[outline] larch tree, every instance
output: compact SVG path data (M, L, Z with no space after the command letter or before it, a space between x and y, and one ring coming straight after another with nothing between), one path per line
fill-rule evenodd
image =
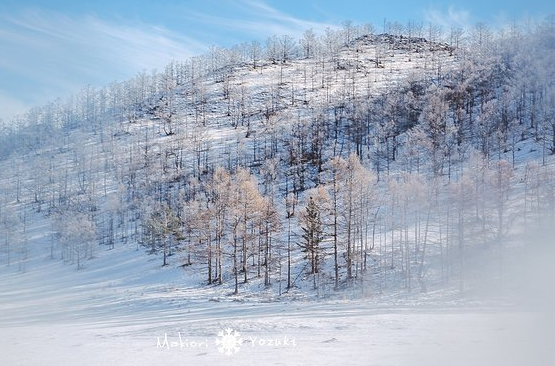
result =
M228 221L229 207L230 205L232 184L230 175L224 168L217 167L214 172L212 179L208 187L209 201L211 206L213 221L214 219L214 236L216 243L216 278L219 284L222 284L223 258L223 244L225 237Z
M173 253L174 241L181 240L181 234L179 228L179 220L177 216L167 204L156 204L155 209L151 212L149 217L146 222L145 227L147 231L148 243L151 247L151 253L157 253L161 251L163 255L163 266L168 265L168 259Z
M324 187L321 186L308 192L308 198L299 216L300 227L302 231L301 236L302 240L298 245L302 248L305 253L310 265L310 274L313 275L313 280L314 290L318 287L317 280L322 262L325 255L325 249L322 244L326 238L330 206L330 199L327 192Z
M335 287L337 289L339 286L339 251L340 233L339 222L340 218L341 192L344 181L344 177L347 169L347 165L343 158L335 157L328 162L328 171L330 175L329 182L331 193L331 213L332 219L330 236L331 235L333 242L334 271Z
M313 30L309 29L303 33L303 37L300 39L299 43L301 47L303 56L306 59L310 59L314 57L316 50L316 43L317 41L316 36Z
M56 221L55 225L60 243L62 244L62 258L72 264L76 263L78 269L82 269L84 260L93 256L93 246L97 236L95 223L87 213L83 212L76 208L58 214L55 219Z
M263 200L261 195L258 190L258 185L255 177L248 170L240 168L234 176L232 183L232 188L230 200L230 230L232 238L231 243L232 248L233 272L235 280L235 288L234 293L238 294L238 282L239 272L243 272L243 283L248 283L248 263L249 255L252 251L251 246L254 241L254 231L256 228L256 223L261 213Z
M6 256L6 263L9 267L11 264L13 247L15 247L14 243L18 242L17 234L17 227L19 223L19 218L15 209L11 206L6 206L0 213L0 229L3 237L0 237L0 239L3 243L3 250Z
M447 106L440 91L433 91L422 113L421 118L422 123L431 143L429 154L432 162L432 171L435 176L442 174L444 161L444 146L446 141L447 129Z

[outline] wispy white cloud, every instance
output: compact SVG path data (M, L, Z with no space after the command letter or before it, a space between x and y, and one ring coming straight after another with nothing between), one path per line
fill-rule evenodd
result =
M25 40L31 47L39 42L46 42L63 47L77 46L83 51L87 50L98 58L104 58L127 63L131 61L131 66L155 67L160 65L160 60L185 57L205 49L202 43L162 27L146 24L135 23L131 26L124 23L109 22L92 16L72 17L58 13L34 10L22 12L19 16L3 16L3 27L15 28L27 34Z
M318 33L324 32L327 27L336 28L335 24L308 20L293 16L277 9L264 0L229 0L219 4L229 7L230 12L220 9L212 11L200 11L198 6L174 5L172 16L183 20L184 25L172 28L112 17L108 20L94 15L78 15L38 9L24 9L12 14L0 14L0 61L0 118L7 119L23 110L25 106L42 105L58 97L64 97L76 92L85 85L102 86L116 79L123 80L135 75L138 71L164 67L171 59L183 59L203 52L211 39L220 45L245 39L264 39L269 36L287 34L299 38L305 30L311 28Z
M163 27L137 23L131 25L124 22L111 22L92 16L73 17L55 12L36 10L27 10L15 15L0 15L0 54L6 56L0 58L0 74L3 80L0 86L0 118L8 119L21 111L21 107L38 103L42 104L55 97L71 94L86 84L103 85L116 78L128 78L140 70L164 67L171 59L182 59L205 50L205 45L197 41Z
M446 9L442 8L430 7L424 11L424 18L426 21L436 25L438 25L445 29L449 29L452 27L458 27L466 29L472 27L472 20L471 11L463 9L459 9L452 5L451 5Z
M295 32L302 32L310 28L312 28L317 31L323 31L326 27L334 28L338 27L334 24L323 22L316 22L298 18L282 12L269 5L265 2L261 0L241 0L244 4L252 8L254 15L263 19L266 18L268 24L269 23L274 22L274 24L287 29L291 29Z
M240 17L225 16L215 15L188 10L183 17L188 20L193 20L207 25L212 24L219 27L226 27L236 32L239 32L253 36L257 38L286 34L296 37L300 37L305 30L312 29L318 33L323 33L326 28L337 28L336 24L325 22L316 22L296 17L278 10L262 0L239 0L232 3Z

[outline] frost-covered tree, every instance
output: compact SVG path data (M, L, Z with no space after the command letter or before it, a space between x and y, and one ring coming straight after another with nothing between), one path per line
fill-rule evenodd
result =
M329 221L330 199L324 187L320 187L308 192L308 198L299 216L299 223L302 231L301 236L302 240L298 244L306 254L306 257L310 265L310 272L313 276L313 282L314 288L317 288L317 275L318 275L325 256L325 250L323 243L329 233L327 228Z
M303 33L303 37L300 39L299 43L302 49L302 54L305 59L310 59L314 57L316 50L317 44L317 39L315 34L313 30L309 29Z
M58 240L62 247L62 259L66 262L77 265L77 269L82 269L84 260L88 258L92 258L94 254L94 245L97 237L95 221L91 218L90 214L81 211L80 209L74 208L56 215L54 226L58 236Z
M169 256L173 255L174 246L175 246L174 242L181 239L181 234L179 228L179 220L178 218L169 206L165 205L156 204L145 223L145 236L144 245L150 246L150 254L156 254L162 251L163 259L163 266L168 265L168 260Z
M447 126L447 106L443 99L442 94L438 91L433 91L424 108L421 116L421 120L424 130L427 134L430 142L430 148L429 155L431 159L431 166L433 174L436 176L442 174L445 154L444 150L448 133Z
M7 265L10 266L12 259L12 253L16 247L15 243L19 242L18 233L18 226L20 221L16 211L13 206L9 206L2 209L0 213L0 233L2 233L2 237L0 237L1 242L3 251L5 255Z
M177 111L175 104L176 80L175 71L172 64L170 64L160 78L161 88L162 93L159 97L157 102L154 106L152 110L154 117L159 119L162 123L162 128L166 136L174 135L175 131L174 123Z

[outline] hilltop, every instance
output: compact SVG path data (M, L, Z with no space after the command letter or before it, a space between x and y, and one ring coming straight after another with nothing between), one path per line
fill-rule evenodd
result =
M552 23L533 29L494 33L479 25L466 36L454 29L445 42L436 28L415 28L378 35L366 27L350 27L317 35L308 30L299 41L287 36L270 37L264 46L255 41L227 49L212 47L207 54L170 63L162 72L139 72L135 78L96 89L89 86L73 97L34 108L0 129L0 333L7 342L1 352L8 364L105 364L109 361L132 365L173 362L258 364L264 362L337 364L347 359L353 364L379 363L450 364L521 364L543 358L543 340L528 335L547 331L530 308L550 309L552 298L537 295L549 287L551 253L542 226L550 228L555 210L555 148L554 79L555 45ZM521 350L517 358L506 354L507 348ZM238 351L232 359L216 350Z
M493 278L502 278L492 258L504 258L517 239L531 214L541 216L553 200L547 185L552 180L550 127L548 92L553 85L539 73L553 51L545 29L519 38L520 49L515 39L476 37L464 47L402 34L365 34L362 27L318 36L309 31L298 42L287 36L269 38L265 46L252 41L229 49L214 47L205 55L169 64L163 72L140 73L133 79L97 90L87 87L75 97L33 109L2 134L2 161L4 262L21 271L42 270L35 258L47 257L84 272L94 262L103 263L114 248L143 251L145 263L156 257L162 272L177 269L195 280L186 286L205 287L219 294L263 294L268 298L341 296L354 289L355 296L406 293L452 293L473 288L472 278L493 271ZM542 50L544 56L529 60L530 49ZM31 238L27 231L32 228L42 228Z

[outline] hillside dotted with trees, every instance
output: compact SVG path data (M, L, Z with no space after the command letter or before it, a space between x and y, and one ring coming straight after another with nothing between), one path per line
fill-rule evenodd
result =
M86 271L92 261L104 261L116 247L144 252L145 261L155 259L161 267L179 268L197 279L195 284L233 295L243 294L279 297L378 297L384 294L448 291L466 294L487 283L495 288L511 287L511 268L520 254L527 250L520 238L530 226L555 215L555 77L555 29L552 20L527 27L514 25L494 30L484 23L469 29L444 30L432 25L388 23L381 34L374 27L344 22L342 28L317 34L308 29L298 41L287 35L271 36L264 44L254 41L228 48L212 47L206 54L169 63L163 71L139 72L136 77L101 88L85 87L72 97L32 109L0 126L0 265L22 272L34 270L30 260L37 257L62 262L80 271ZM40 227L39 236L29 235L29 227Z

